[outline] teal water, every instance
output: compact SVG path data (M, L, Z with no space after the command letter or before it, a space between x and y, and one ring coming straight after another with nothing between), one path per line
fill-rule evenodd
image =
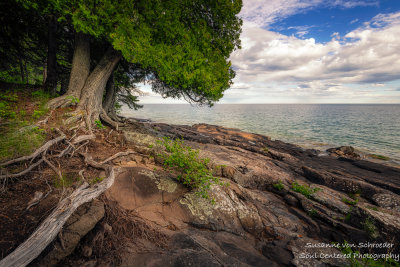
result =
M388 156L398 163L400 162L400 104L385 105L377 104L266 104L218 104L211 108L172 104L145 104L143 109L136 111L123 109L122 115L136 118L149 119L155 122L161 122L173 124L185 124L190 125L198 123L205 123L237 128L246 131L266 135L272 138L308 147L323 148L344 145L351 145L363 152L380 154Z

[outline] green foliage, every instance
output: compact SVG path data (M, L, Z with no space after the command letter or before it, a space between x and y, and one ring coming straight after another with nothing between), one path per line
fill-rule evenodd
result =
M354 250L354 252L350 244L346 241L344 241L344 244L340 246L340 251L345 255L348 260L350 264L346 266L353 267L390 267L388 266L396 267L400 267L400 264L393 259L394 258L382 259L378 259L376 260L372 257L367 257L367 255L363 255L360 251ZM361 258L359 257L362 256Z
M106 128L105 127L100 120L95 120L95 124L97 128L102 129Z
M389 157L377 154L368 154L367 156L371 157L372 158L381 160L386 161L390 160L390 159Z
M43 116L43 115L47 113L47 110L34 110L32 115L33 119L38 119Z
M348 199L344 197L340 200L343 200L341 201L349 205L353 206L357 204L359 200L357 199L354 200Z
M160 81L153 85L153 90L160 93L166 97L182 97L190 101L210 104L223 96L223 92L230 86L235 75L229 57L232 51L240 47L240 36L242 22L238 15L242 7L242 0L219 0L187 1L167 0L163 1L155 0L140 0L136 1L126 0L117 1L105 0L70 0L60 1L52 0L47 2L52 9L60 14L59 21L71 22L75 31L91 35L97 40L108 42L117 50L121 52L125 60L134 64L139 64L143 69L150 70L155 73L150 79ZM35 2L25 0L23 2Z
M368 234L371 239L376 239L379 235L379 233L376 226L375 225L373 221L369 216L362 224L363 228Z
M37 90L37 91L32 92L32 95L33 99L39 102L38 107L38 109L33 111L32 118L35 120L39 119L39 118L48 113L48 109L46 108L46 104L50 98L50 94L41 90Z
M375 211L379 211L380 210L376 207L372 206L367 206L367 208Z
M184 145L184 141L179 139L173 140L167 137L165 137L157 142L165 148L166 153L157 154L163 159L163 164L165 169L176 171L178 173L177 180L189 188L196 189L196 194L206 199L210 198L208 191L212 184L224 185L219 179L219 178L212 175L212 171L207 167L210 161L208 158L199 158L199 150L193 149L189 146Z
M296 181L295 180L292 184L292 190L296 192L300 193L306 197L310 199L313 197L314 193L321 190L320 188L312 188L307 185L301 185Z
M79 99L73 96L67 96L66 99L70 100L71 104L75 105L79 103L81 101Z
M42 145L45 140L45 135L44 130L39 128L26 125L26 123L17 121L11 121L8 127L5 131L1 133L0 138L0 161L30 154L41 145Z
M15 111L15 104L18 100L18 96L17 94L6 91L7 92L0 92L0 118L10 119L14 119L17 115Z
M280 180L279 183L276 183L272 185L274 188L280 191L284 189L284 186L282 182Z
M118 98L118 100L125 104L131 109L137 110L144 107L143 106L138 104L139 101L138 96L135 96L133 95L129 92L125 93L127 94L120 94ZM116 110L118 110L122 107L121 106L117 101L115 105L116 106Z
M269 152L268 147L264 147L263 150L265 152Z

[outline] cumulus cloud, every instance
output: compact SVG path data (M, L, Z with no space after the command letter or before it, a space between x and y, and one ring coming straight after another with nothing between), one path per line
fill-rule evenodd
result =
M400 79L400 43L397 38L400 34L400 13L380 14L374 17L371 21L341 37L337 34L333 36L332 41L325 43L318 43L313 38L301 39L294 36L288 36L261 28L257 22L244 20L242 39L242 49L234 52L231 57L234 66L237 70L237 81L241 82L241 88L246 84L279 82L283 86L293 84L293 90L303 90L310 93L322 92L324 94L343 94L345 90L355 92L345 84L367 84L376 85ZM358 0L355 4L362 4ZM340 0L334 3L339 4Z

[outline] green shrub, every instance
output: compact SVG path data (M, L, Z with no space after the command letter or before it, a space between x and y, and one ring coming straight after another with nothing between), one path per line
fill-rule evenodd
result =
M282 182L281 181L278 183L276 183L272 185L274 188L280 191L284 189L284 186Z
M163 160L164 169L173 170L178 173L177 180L186 186L193 189L197 189L196 194L206 199L210 199L208 192L212 184L225 185L218 179L220 178L212 176L212 171L207 167L210 161L208 158L199 158L199 150L193 149L189 146L184 145L184 141L179 139L173 140L169 138L165 137L161 140L158 140L157 143L162 145L165 149L166 152L158 154Z
M296 192L300 193L306 197L310 199L313 197L314 193L321 190L320 188L312 188L307 185L301 185L295 181L292 184L292 190Z
M357 199L354 200L348 199L344 197L340 200L343 200L341 201L349 205L353 206L357 204L359 200Z

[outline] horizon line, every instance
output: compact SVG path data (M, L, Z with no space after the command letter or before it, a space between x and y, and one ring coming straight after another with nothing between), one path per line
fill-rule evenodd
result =
M216 103L213 105L275 105L273 104L288 105L292 104L307 105L311 104L316 105L339 105L337 104L344 105L400 105L400 101L399 103ZM185 103L140 103L143 105L149 105L149 104L153 105L157 104L166 105L195 105L197 104Z

